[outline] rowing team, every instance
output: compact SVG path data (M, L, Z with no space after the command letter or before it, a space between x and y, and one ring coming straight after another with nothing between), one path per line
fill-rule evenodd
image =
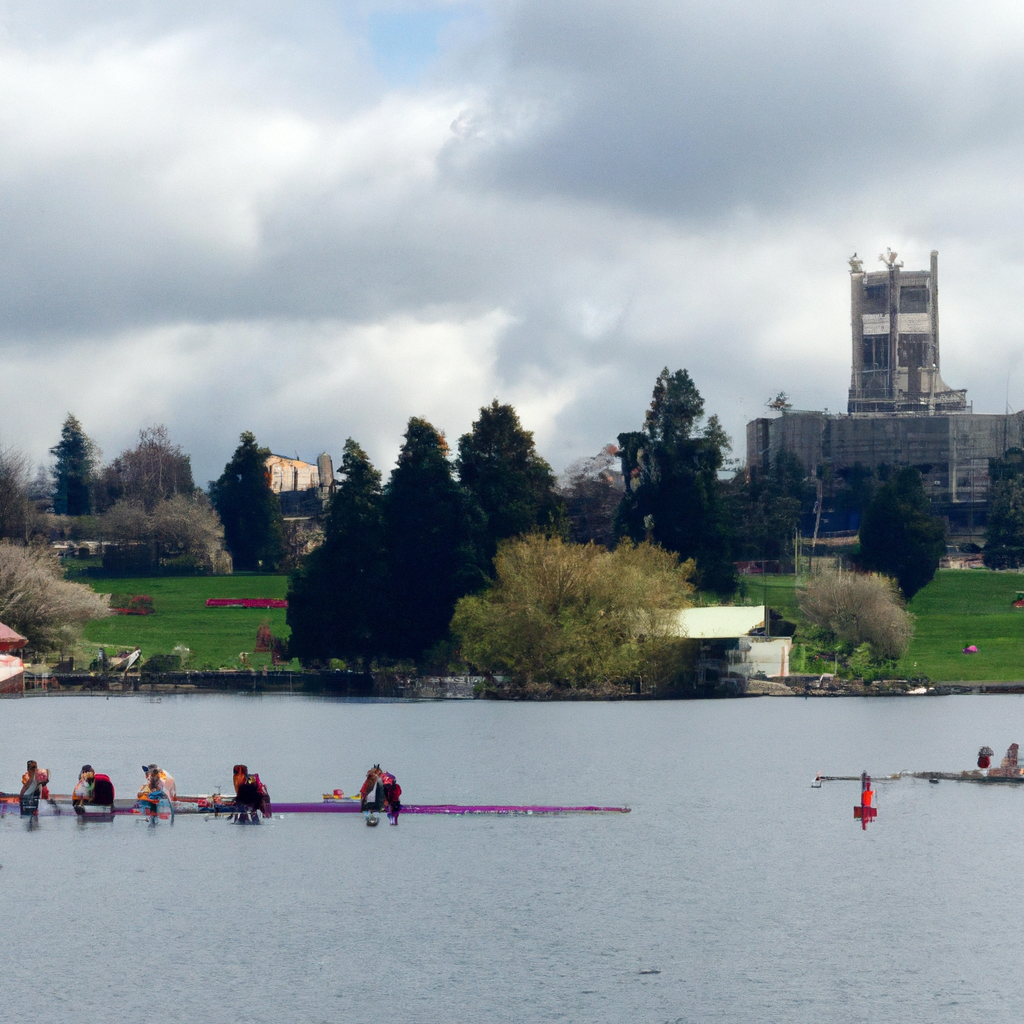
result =
M377 825L377 812L383 808L391 825L397 825L401 807L400 799L402 791L394 775L381 769L380 765L376 764L368 772L360 791L360 807L365 816L367 825Z
M223 809L235 813L240 821L259 821L259 814L270 818L272 811L268 789L257 773L250 773L246 764L236 764L233 768L233 781L235 793L234 806L226 805ZM174 778L155 763L142 766L146 779L137 796L140 809L149 816L156 816L162 802L172 809L177 796ZM114 805L114 788L109 776L95 772L91 765L87 764L82 767L72 795L72 804L75 811L81 815L86 805ZM19 797L20 809L23 816L38 814L39 799L49 800L49 770L38 768L36 760L28 760Z

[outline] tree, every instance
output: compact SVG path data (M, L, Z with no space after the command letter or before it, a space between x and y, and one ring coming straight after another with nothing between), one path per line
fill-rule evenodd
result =
M564 542L561 538L531 535L502 542L495 560L496 577L485 593L460 599L451 625L466 660L483 670L513 676L519 686L542 684L573 687L602 685L617 686L643 678L656 682L666 681L678 672L685 643L676 636L674 611L690 604L692 561L680 565L677 556L653 544L623 541L614 552L592 544L582 545Z
M290 653L304 662L327 662L333 657L367 665L384 651L383 629L388 588L381 477L359 445L349 437L345 443L340 469L342 478L330 502L324 526L325 541L304 560L290 577L287 620L291 630Z
M117 501L126 499L142 503L150 513L158 502L176 495L191 496L195 488L189 457L179 445L172 444L166 426L156 425L140 430L137 447L123 451L102 473L97 487L100 509L105 509Z
M11 447L0 446L0 538L26 539L31 517L29 494L29 460L19 451Z
M788 551L802 512L813 509L815 488L807 483L802 463L794 453L781 451L772 461L766 473L747 471L737 475L733 490L737 528L736 549L748 558L781 559Z
M140 500L125 498L117 502L100 517L99 525L104 536L115 544L104 551L104 568L125 573L150 574L192 572L226 573L231 571L231 560L223 548L224 529L218 516L205 495L198 491L190 495L177 494L156 503L150 512Z
M992 500L988 519L984 557L984 564L991 569L1019 568L1024 562L1024 452L1020 449L1009 449L1002 459L990 459L990 478L992 482Z
M456 466L460 483L469 490L486 517L488 553L493 558L499 540L528 532L538 526L550 528L560 516L563 507L555 489L555 478L549 465L536 452L532 432L524 430L512 405L500 405L496 398L490 406L483 407L471 431L460 438Z
M615 539L614 525L616 513L624 492L621 473L616 473L614 467L618 450L615 445L607 445L597 456L578 459L566 469L559 491L565 507L571 538L582 545L591 542L608 547L613 546Z
M430 423L415 417L410 420L397 463L385 490L384 515L390 584L390 621L387 638L387 652L396 658L420 658L446 636L457 598L482 587L487 577L487 561L483 550L486 536L484 515L467 490L454 480L445 439Z
M863 514L860 530L860 562L865 568L896 579L907 600L933 579L940 559L945 552L945 525L943 520L929 516L929 500L924 491L920 473L914 467L906 467L895 474L878 490Z
M270 449L261 448L250 431L241 433L240 443L219 479L210 484L210 499L224 526L225 544L232 557L235 569L273 571L283 553L283 523L277 500L271 489L265 461Z
M0 545L0 620L27 638L31 649L38 652L70 649L79 638L84 622L110 614L105 599L85 585L65 581L57 558L46 549L39 547L16 547L5 543Z
M95 444L85 433L80 423L75 416L69 413L62 427L60 441L49 452L56 458L55 475L54 512L59 515L78 516L89 515L92 510L90 490L99 453Z
M851 649L865 643L869 644L872 657L876 662L897 660L905 654L913 637L913 617L907 612L895 581L883 576L843 572L828 571L813 576L801 592L799 600L801 611L810 622L829 633L839 642Z
M698 427L704 415L704 402L686 369L670 373L667 367L658 375L643 431L620 434L618 438L626 492L616 517L616 532L637 541L649 538L686 559L695 558L700 587L726 595L735 589L735 572L729 559L731 524L717 476L731 444L716 415L708 418L702 430Z

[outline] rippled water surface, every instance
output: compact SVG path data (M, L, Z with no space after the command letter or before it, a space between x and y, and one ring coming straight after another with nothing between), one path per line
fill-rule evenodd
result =
M358 1022L366 1021L995 1022L1024 1011L1024 978L1018 967L1024 790L904 780L878 784L879 820L863 833L851 815L860 788L851 782L810 789L814 773L970 768L978 746L1024 742L1024 697L1007 696L858 700L793 699L633 704L352 703L284 697L33 698L0 703L0 789L14 790L27 757L52 770L54 792L68 792L86 760L112 776L121 796L138 788L142 763L156 760L172 772L182 793L230 787L231 764L245 760L279 800L315 800L327 789L356 790L368 765L378 761L399 776L407 802L630 804L629 816L404 818L399 827L366 828L358 816L287 816L253 828L193 816L151 828L134 818L82 826L70 817L44 818L32 832L16 816L0 819L0 885L4 891L5 1019L21 1021Z

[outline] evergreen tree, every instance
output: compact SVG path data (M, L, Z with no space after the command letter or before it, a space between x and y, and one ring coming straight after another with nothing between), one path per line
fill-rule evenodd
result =
M906 467L895 474L878 490L864 513L860 529L860 560L864 567L896 579L907 600L933 579L940 558L945 552L945 523L929 514L929 501L925 493L920 473L914 467Z
M991 569L1019 568L1024 562L1024 451L1018 448L1008 450L1001 459L990 459L990 479L992 483L992 500L988 520L984 553L984 564Z
M324 543L311 553L290 577L288 623L291 629L290 653L304 661L328 662L332 657L367 664L383 651L382 626L388 589L381 477L359 445L350 438L345 443L340 470L342 478L327 510Z
M794 533L799 523L801 512L812 511L815 499L815 488L807 482L801 460L791 452L781 451L772 460L767 472L741 471L734 482L732 493L737 531L735 550L742 558L782 559L791 549Z
M236 569L273 571L283 554L283 523L277 499L271 489L265 462L269 449L259 447L253 434L247 430L240 435L240 443L220 478L210 484L210 498L224 525L226 547L231 554Z
M69 413L62 427L60 441L49 451L56 459L55 470L54 510L58 515L79 516L89 515L92 510L90 489L92 484L97 451L95 444L85 433L80 423L74 415Z
M551 528L563 515L562 501L555 492L556 481L549 464L536 453L532 432L524 430L512 405L500 405L496 398L490 406L483 407L471 431L460 438L456 466L460 481L471 493L486 517L488 556L493 558L500 540L526 533L538 526Z
M670 373L667 367L658 375L643 431L620 434L618 438L626 492L616 517L616 532L639 542L649 538L684 559L695 558L700 587L727 594L735 588L735 578L730 556L731 523L717 475L731 444L716 415L708 418L702 430L698 428L704 414L704 401L686 370Z
M384 515L390 579L390 623L388 633L388 653L398 658L419 658L446 636L457 598L480 588L486 580L485 533L484 515L470 494L454 480L445 439L433 426L420 418L411 418L399 456L385 492Z

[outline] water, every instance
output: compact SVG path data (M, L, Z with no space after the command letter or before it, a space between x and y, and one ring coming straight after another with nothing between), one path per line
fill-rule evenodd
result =
M0 702L0 787L12 790L28 756L53 771L53 791L68 792L84 761L112 775L120 796L131 795L153 759L173 772L182 793L230 787L230 765L241 760L260 772L277 800L310 800L337 786L354 792L369 764L379 761L399 776L408 802L629 803L631 815L513 818L404 817L399 827L366 828L357 816L292 816L252 828L180 816L173 826L122 818L105 825L44 817L32 832L17 817L0 820L6 1020L53 1022L628 1021L677 1022L986 1022L1009 1019L1024 1004L1018 940L1019 868L1024 837L1024 790L904 780L877 784L879 819L863 833L851 815L860 790L854 782L809 788L814 773L968 768L981 743L1002 752L1012 740L1024 741L1024 699L1018 696L608 704L358 703L283 697L67 698Z

